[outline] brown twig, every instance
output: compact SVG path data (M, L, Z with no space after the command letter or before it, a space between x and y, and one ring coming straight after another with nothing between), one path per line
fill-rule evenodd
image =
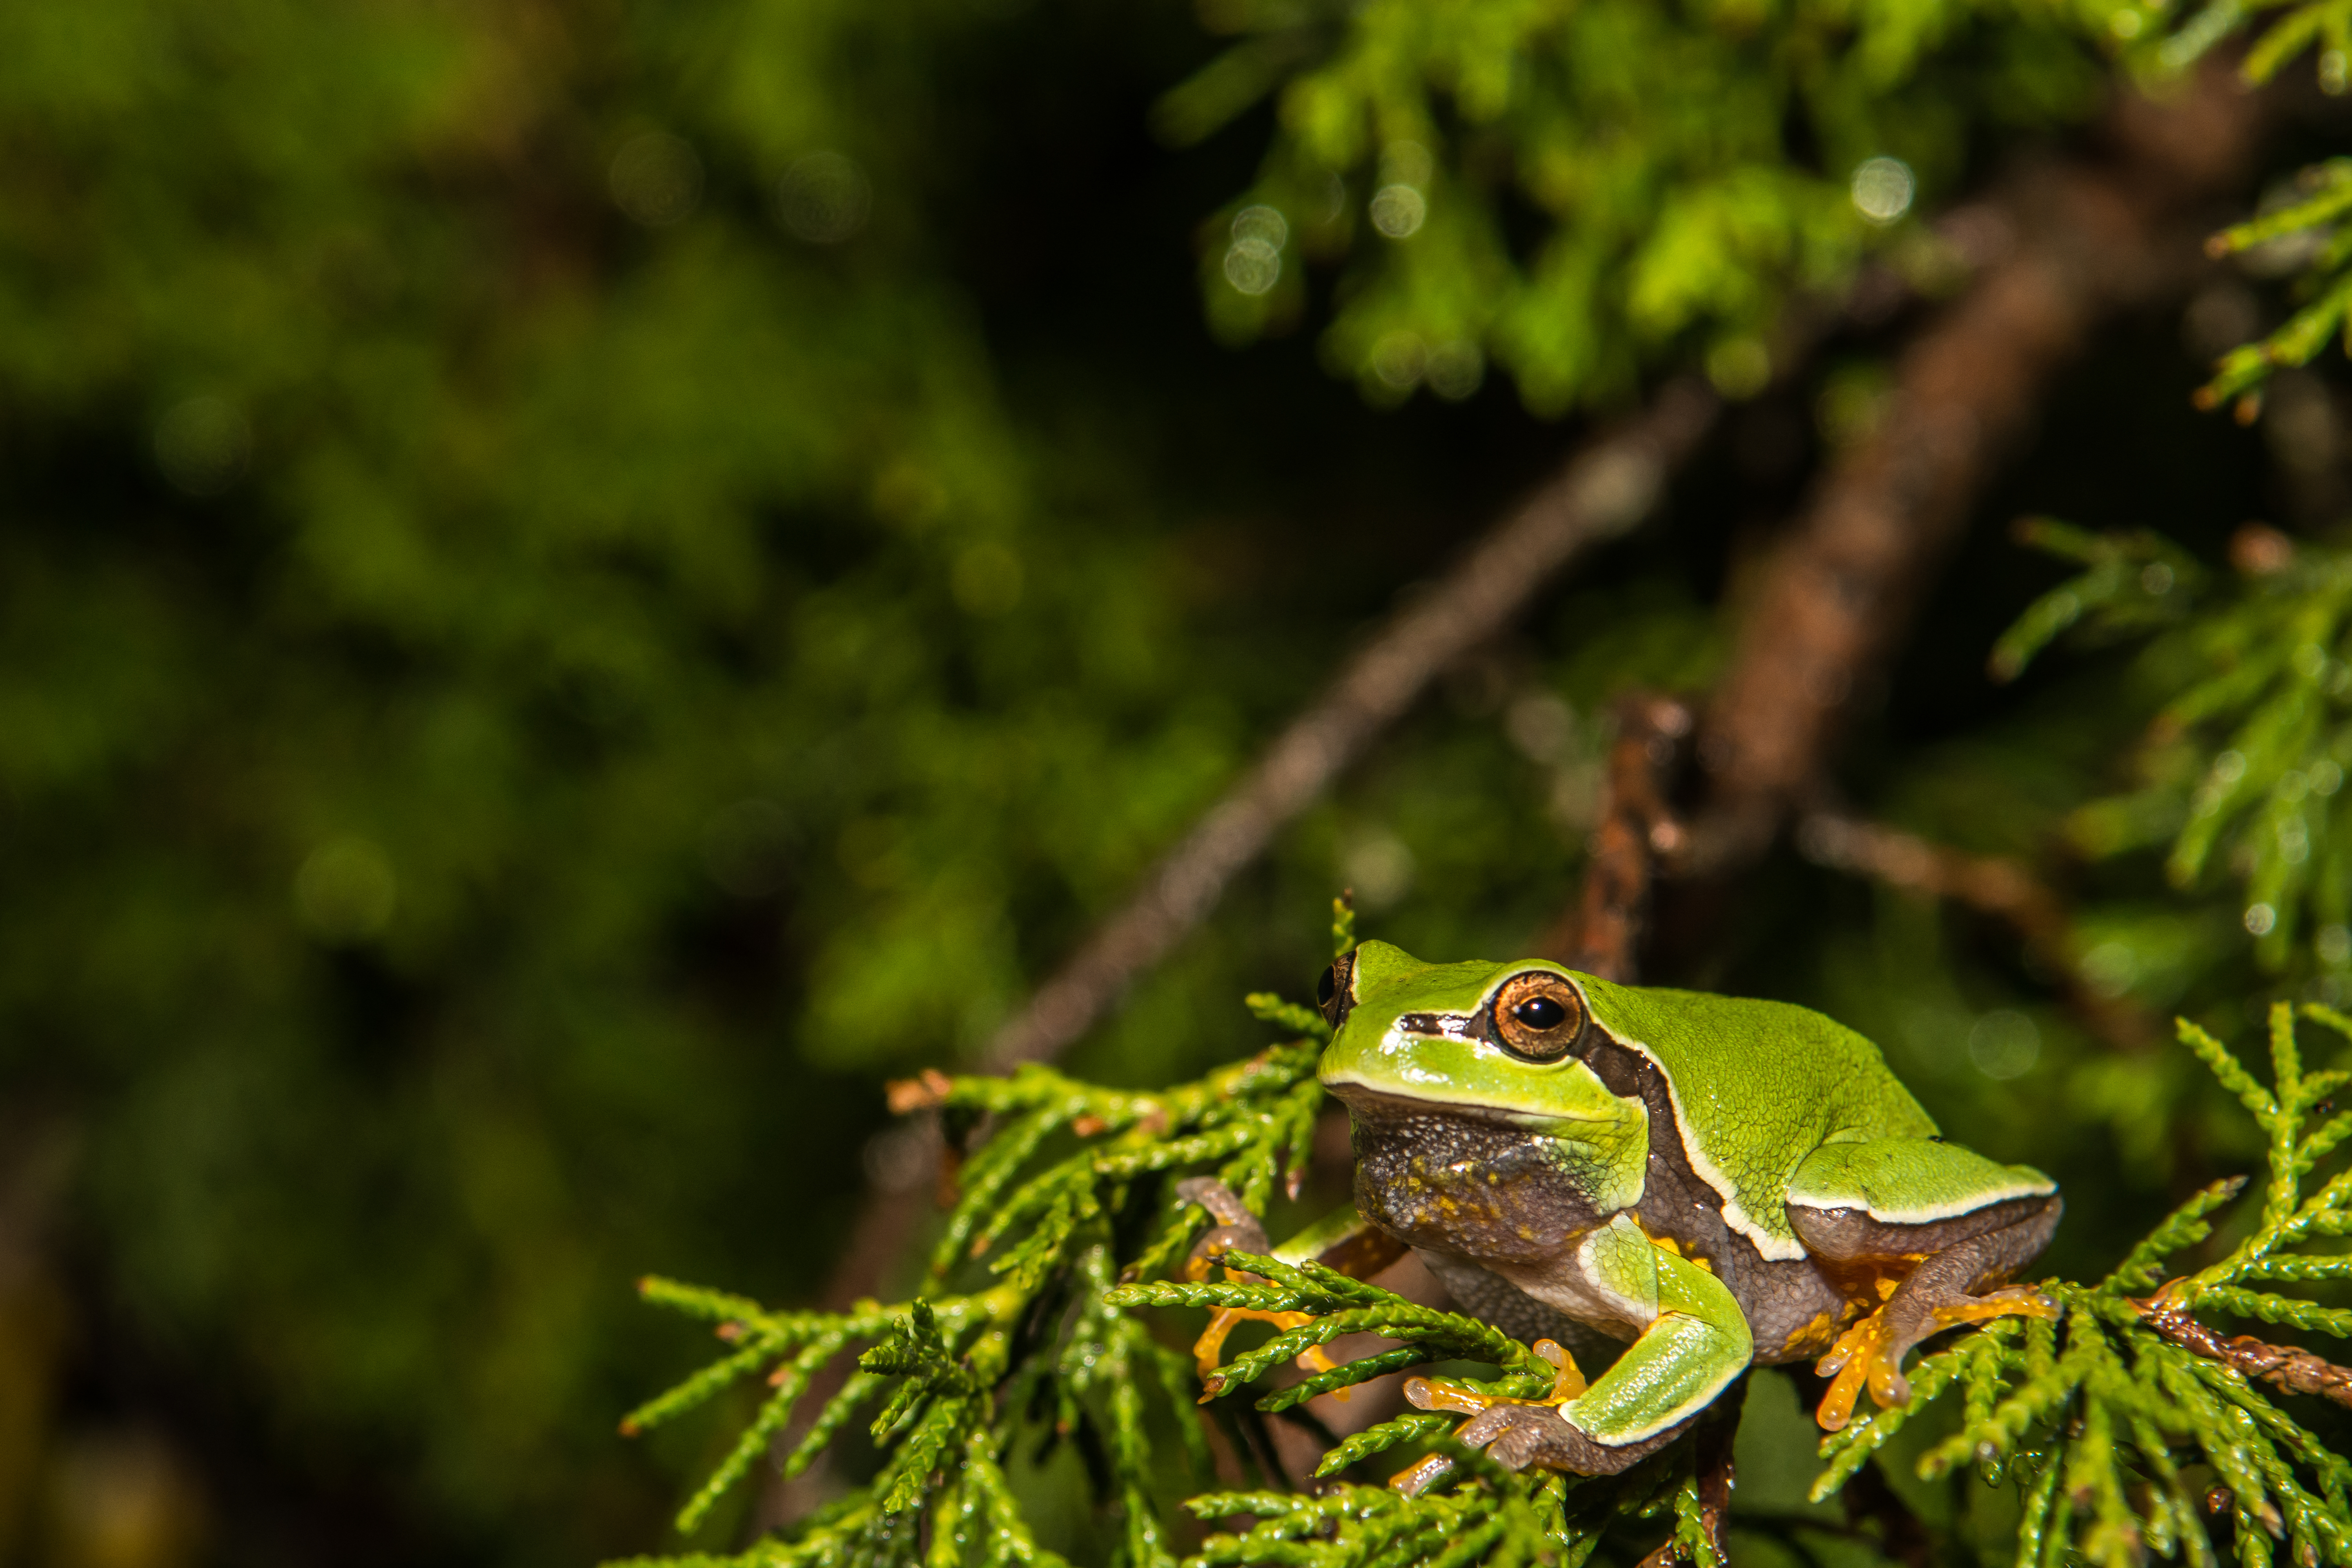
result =
M2167 1340L2196 1354L2231 1366L2248 1377L2270 1383L2289 1393L2318 1395L2339 1405L2352 1406L2352 1369L2339 1366L2299 1348L2277 1346L2244 1334L2225 1340L2189 1315L2161 1290L2154 1297L2137 1303L2146 1323Z
M1502 628L1572 557L1630 529L1654 507L1666 477L1713 424L1717 400L1700 383L1685 379L1667 385L1644 412L1587 445L1549 481L1487 533L1434 590L1404 610L1350 661L1324 696L1290 722L1253 768L1149 874L1130 901L1109 918L992 1039L983 1059L995 1070L1055 1057L1096 1021L1136 977L1154 965L1211 910L1228 884L1455 659Z
M1617 732L1609 752L1601 816L1591 840L1591 853L1577 905L1537 943L1536 952L1601 978L1629 984L1638 978L1640 950L1658 861L1680 849L1684 832L1666 804L1666 785L1694 725L1690 710L1678 700L1636 694L1617 704Z
M1900 358L1874 428L1846 449L1825 477L1807 513L1769 568L1703 726L1699 758L1714 780L1709 811L1696 824L1686 869L1718 870L1757 856L1822 773L1828 751L1878 662L1896 641L1929 575L1963 527L1974 499L2030 425L2037 395L2103 319L2182 286L2201 265L2201 228L2187 221L2196 204L2243 174L2258 123L2257 101L2216 61L2177 100L2159 106L2134 95L2109 120L2115 155L2105 163L2049 165L2022 173L1989 205L2011 243L1969 291L1921 331Z

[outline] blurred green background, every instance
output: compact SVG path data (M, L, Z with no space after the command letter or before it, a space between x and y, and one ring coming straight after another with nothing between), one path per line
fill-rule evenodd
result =
M576 1563L659 1545L694 1444L627 1446L613 1423L696 1352L629 1291L647 1270L806 1300L845 1240L888 1075L967 1057L1368 631L1660 364L1707 361L1738 391L1786 286L1836 282L1874 242L1843 196L1855 157L1896 151L1941 200L2096 111L2108 67L2066 11L1951 15L1902 50L1776 54L1711 10L1590 5L1579 59L1642 63L1612 87L1647 153L1536 198L1444 200L1483 145L1415 170L1405 99L1288 119L1204 68L1257 14L1080 0L744 0L688 5L27 0L0 13L0 1561L149 1568L207 1562ZM1734 410L1651 526L1590 562L1457 670L1070 1064L1129 1082L1171 1078L1255 1045L1238 993L1310 981L1329 892L1351 883L1371 932L1449 957L1522 945L1573 896L1614 692L1706 686L1743 581L1878 385L1903 321L1859 328ZM2314 531L2338 515L2337 394L2312 376L2251 428L2189 407L2207 359L2276 314L2231 274L2108 331L2062 387L1934 595L1842 773L1868 811L1975 851L2042 855L2062 814L2100 789L2155 700L2126 653L2072 656L1999 690L1981 673L1991 638L2063 569L2007 542L2018 510L2166 531L2210 559L2250 515ZM1717 937L1663 977L1817 1002L1876 1036L1957 1136L2060 1171L2074 1206L2061 1266L2095 1258L2231 1145L2166 1110L2193 1068L2093 1044L2002 931L1780 855L1742 886ZM2262 984L2231 910L2126 866L2095 885L2148 1006L2218 1006ZM1241 205L1314 205L1318 157L1347 176L1268 279ZM1396 205L1350 228L1372 187L1439 193L1417 250L1393 249ZM1594 127L1502 118L1503 142L1600 146Z

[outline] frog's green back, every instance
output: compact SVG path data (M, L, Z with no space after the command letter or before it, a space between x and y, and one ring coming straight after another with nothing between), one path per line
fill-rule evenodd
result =
M1771 1258L1805 1256L1784 1212L1788 1183L1798 1163L1822 1143L1935 1136L1936 1124L1886 1067L1877 1047L1864 1037L1816 1012L1787 1004L1616 984L1578 973L1597 1020L1620 1040L1645 1053L1664 1069L1683 1140L1697 1174L1726 1198L1725 1219Z

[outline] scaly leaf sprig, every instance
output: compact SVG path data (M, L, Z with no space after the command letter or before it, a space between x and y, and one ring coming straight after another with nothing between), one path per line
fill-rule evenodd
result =
M2191 554L2147 530L2099 534L2050 517L2019 519L2012 532L2021 544L2084 565L2083 573L2037 598L1999 638L1989 658L1990 672L1996 680L2011 681L2049 643L2068 633L2102 641L2177 624L2203 587L2207 574Z
M1907 1404L1877 1412L1824 1440L1816 1498L1830 1495L1930 1404L1958 1390L1962 1427L1921 1458L1918 1473L1931 1479L1972 1464L1988 1481L2015 1480L2023 1493L2017 1562L2027 1568L2059 1568L2074 1555L2107 1568L2137 1568L2149 1552L2211 1568L2226 1548L2243 1568L2269 1563L2282 1542L2300 1568L2352 1562L2352 1467L2268 1395L2260 1384L2352 1403L2352 1378L2309 1352L2214 1334L2191 1314L2212 1311L2337 1337L2352 1336L2352 1313L2269 1288L2352 1279L2352 1257L2308 1248L2352 1231L2352 1171L2336 1173L2306 1194L2305 1180L2352 1134L2352 1114L2332 1108L2352 1072L2305 1070L2295 1034L2296 1010L2281 1004L2271 1015L2272 1083L2266 1089L2220 1040L2183 1020L2179 1037L2253 1116L2268 1144L2268 1171L2250 1232L2221 1258L2146 1296L2167 1258L2210 1238L2215 1215L2248 1188L2243 1177L2213 1184L2175 1211L2096 1286L2050 1280L2040 1288L2061 1308L2057 1319L2001 1320L1966 1333L1916 1366ZM2217 1542L2186 1470L2201 1464L2220 1484L2229 1536ZM2352 1018L2310 1005L2300 1016L2340 1034L2352 1035Z
M894 1110L937 1111L977 1142L916 1300L888 1306L863 1301L845 1312L773 1312L745 1298L656 1279L642 1283L646 1299L712 1322L730 1352L631 1414L623 1429L635 1434L675 1418L760 1375L770 1387L726 1457L679 1511L677 1528L694 1531L786 1432L802 1398L830 1361L863 1344L856 1368L819 1409L782 1463L787 1478L805 1471L851 1421L878 1404L869 1428L884 1457L879 1473L785 1539L765 1539L731 1562L818 1568L1052 1568L1060 1561L1037 1542L1004 1482L1003 1458L1023 1431L1036 1429L1046 1444L1085 1436L1106 1495L1124 1521L1118 1560L1126 1568L1174 1568L1150 1489L1156 1470L1150 1404L1166 1406L1196 1473L1207 1467L1190 1361L1153 1340L1141 1321L1106 1304L1119 1278L1158 1273L1186 1250L1207 1216L1176 1194L1176 1175L1209 1171L1257 1209L1303 1176L1323 1095L1313 1070L1327 1027L1312 1011L1264 996L1250 999L1253 1012L1303 1037L1171 1089L1143 1094L1097 1088L1034 1065L1005 1078L925 1077L892 1089ZM976 1268L980 1282L955 1289Z
M2259 408L2259 388L2278 368L2306 364L2337 337L2352 348L2347 310L2352 310L2352 227L2345 219L2352 211L2352 160L2333 159L2302 170L2292 199L2269 213L2214 235L2206 247L2216 258L2267 250L2273 259L2271 268L2299 273L2296 291L2304 301L2288 320L2267 336L2228 351L2216 363L2214 375L2195 395L2200 406L2210 408L2238 398L2242 416L2250 420ZM2312 30L2341 34L2352 6L2342 0L2304 6L2296 18L2318 24ZM2324 79L2331 59L2340 82L2346 49L2333 40L2322 54ZM2294 28L2284 23L2264 37L2294 39L2292 53L2310 39L2310 32L2296 39ZM2249 60L2249 69L2269 58L2263 75L2275 68L2279 57L2263 48Z
M1996 645L1994 672L2013 676L2051 639L2074 623L2114 636L2183 621L2148 662L2153 670L2180 671L2152 730L2147 786L2078 808L2068 834L2084 851L2101 858L2169 842L2165 872L2178 888L2210 885L2217 864L2244 877L2240 918L2264 968L2281 972L2308 941L2325 966L2352 963L2352 799L2338 798L2352 756L2352 554L2290 546L2277 535L2263 536L2273 559L2199 605L2189 603L2208 580L2183 553L2147 534L2095 536L2060 524L2035 522L2025 533L2029 543L2087 563L2090 570L2038 600Z

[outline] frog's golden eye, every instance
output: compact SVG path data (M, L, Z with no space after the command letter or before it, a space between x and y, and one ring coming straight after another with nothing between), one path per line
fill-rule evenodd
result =
M1317 987L1318 1007L1326 1020L1335 1031L1340 1027L1353 1004L1351 993L1355 954L1352 951L1342 955L1329 966L1319 979Z
M1528 1060L1548 1061L1562 1058L1574 1047L1583 1031L1586 1012L1581 996L1569 982L1552 973L1534 972L1512 977L1496 995L1492 1014L1495 1030L1505 1048Z

